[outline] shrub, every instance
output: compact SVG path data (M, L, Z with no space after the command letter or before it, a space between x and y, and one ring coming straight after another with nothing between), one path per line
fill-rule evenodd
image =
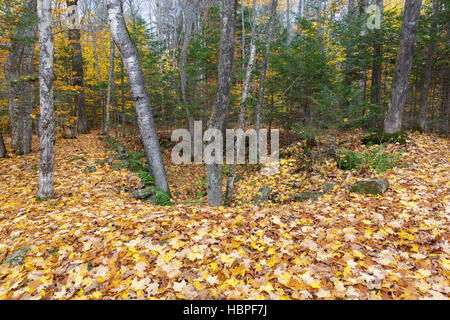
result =
M361 139L361 142L365 145L377 145L385 143L398 143L402 145L406 145L406 140L408 136L406 132L399 132L391 134L386 134L381 131L379 131L367 136L366 136Z
M352 170L365 167L368 167L373 170L379 172L384 172L397 166L399 162L401 154L405 151L403 150L399 153L394 154L382 151L382 146L379 146L374 149L368 150L363 153L354 152L349 150L343 149L339 150L335 157L339 168L345 170Z
M171 201L171 196L167 193L157 188L155 189L156 193L156 204L162 206L172 206L173 204Z

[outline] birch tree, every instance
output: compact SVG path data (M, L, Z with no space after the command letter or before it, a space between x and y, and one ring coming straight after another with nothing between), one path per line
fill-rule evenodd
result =
M53 57L54 53L53 40L51 6L52 0L38 0L37 6L39 31L39 44L40 48L39 67L40 101L40 120L39 124L40 142L40 160L39 183L38 196L42 199L52 198L54 194L54 146L55 142L54 127L53 83Z
M250 55L249 61L247 67L245 80L243 86L243 90L240 103L240 110L238 120L238 130L245 131L245 116L247 104L246 104L248 96L249 89L255 58L256 53L255 38L255 34L256 0L253 0L252 11L252 30L251 34ZM238 153L240 149L240 140L236 139L234 146L234 162L230 168L230 174L227 183L225 202L225 205L230 205L234 187L236 172Z
M9 111L11 124L11 146L14 153L18 155L29 153L31 149L32 137L32 120L31 115L33 107L32 92L33 88L34 72L33 58L35 45L35 39L37 27L36 4L36 0L27 0L25 6L17 24L15 32L12 38L12 43L9 52L5 67L5 73L7 82Z
M397 58L394 70L394 74L392 84L391 95L386 118L384 124L384 131L387 135L401 131L404 107L409 81L414 54L416 35L422 0L406 0L404 8L404 16L401 29L400 42Z
M262 107L264 100L265 86L265 82L268 64L268 60L269 56L271 43L274 31L275 22L278 4L278 0L271 0L270 13L269 28L265 46L265 51L261 67L260 74L259 87L258 96L258 100L255 111L255 129L257 133L257 140L259 145L259 133L261 125L261 121L262 115L261 116ZM258 148L258 155L259 153L259 147Z
M153 176L156 186L163 191L168 193L169 189L158 137L153 117L150 100L145 85L144 77L141 64L138 58L138 52L129 35L124 18L122 3L120 0L107 0L108 18L112 37L122 57L130 86L132 98L133 98L138 119L138 124L143 142L150 173Z
M218 81L216 99L213 108L210 120L209 129L215 129L222 131L230 100L230 96L232 85L232 74L234 55L236 22L237 0L222 0L222 13L220 30L221 36L219 51L218 76ZM217 163L207 165L207 192L208 204L211 206L220 206L222 203L222 165Z

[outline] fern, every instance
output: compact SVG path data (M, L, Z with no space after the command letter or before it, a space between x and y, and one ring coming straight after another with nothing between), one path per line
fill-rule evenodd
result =
M142 182L145 186L151 186L155 185L154 179L152 177L148 172L144 171L140 171L139 170L138 175Z
M172 206L173 204L171 201L171 196L167 193L157 188L155 189L156 193L156 204L160 206Z

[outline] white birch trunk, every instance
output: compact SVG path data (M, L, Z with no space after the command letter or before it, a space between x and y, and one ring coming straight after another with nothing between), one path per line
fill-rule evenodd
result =
M107 0L108 15L112 38L117 46L121 54L127 74L130 86L132 98L133 98L138 119L138 123L145 150L147 161L149 165L149 169L154 179L156 186L163 191L169 192L169 187L161 152L157 133L153 117L150 100L146 89L142 67L138 58L138 52L131 40L124 20L122 4L120 0Z
M53 40L51 6L52 0L39 0L37 5L38 11L39 39L40 49L39 71L40 97L40 121L39 125L40 141L40 160L39 183L38 196L42 199L52 198L54 194L54 146L55 142L54 129L53 81L53 57L54 53Z

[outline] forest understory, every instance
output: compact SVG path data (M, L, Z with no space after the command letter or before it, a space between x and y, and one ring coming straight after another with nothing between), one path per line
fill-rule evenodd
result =
M429 134L410 133L406 145L390 144L385 149L392 153L402 150L398 165L382 173L363 167L347 171L339 169L334 158L325 156L307 170L300 170L305 163L298 156L304 144L300 141L283 148L279 174L272 176L263 176L252 166L239 166L238 173L242 178L238 181L232 207L208 207L205 203L205 170L203 165L176 166L169 161L170 148L163 149L173 206L157 206L129 197L130 193L143 186L138 175L126 169L116 170L104 160L119 155L106 146L99 131L72 140L58 139L55 148L55 195L53 199L42 201L37 198L39 158L37 136L25 167L23 156L13 156L0 161L0 299L449 299L449 240L450 183L448 178L450 151L448 139ZM365 195L348 191L354 182L367 178L383 178L389 181L389 189L381 195ZM372 148L360 144L361 130L340 135L338 140L347 150L362 151ZM253 201L262 186L269 186L277 198L257 206ZM302 202L294 201L299 193L321 191L324 184L334 182L328 193ZM127 150L139 151L139 145L128 139L120 144ZM5 141L9 149L10 140L7 136ZM318 144L326 144L326 138Z

